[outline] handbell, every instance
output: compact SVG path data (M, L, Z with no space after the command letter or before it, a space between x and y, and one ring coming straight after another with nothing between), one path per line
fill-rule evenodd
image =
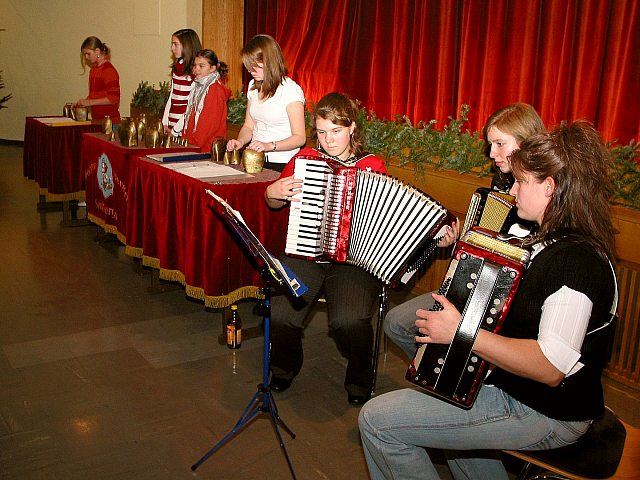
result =
M110 136L112 132L112 126L113 128L112 121L110 117L111 116L105 116L102 121L102 132L107 135Z
M161 141L160 134L157 129L151 128L145 130L144 135L144 141L145 147L150 148L156 148L161 145Z
M73 103L66 103L63 108L63 116L68 118L72 118L72 113Z
M226 140L218 136L212 143L211 153L211 157L212 161L220 163L224 163L224 157L226 150Z
M244 151L242 155L242 162L246 173L257 173L262 172L265 161L265 152L259 152L255 150L247 148Z
M226 150L224 155L224 159L223 163L226 165L239 165L240 163L240 154L239 150L235 149L236 150Z

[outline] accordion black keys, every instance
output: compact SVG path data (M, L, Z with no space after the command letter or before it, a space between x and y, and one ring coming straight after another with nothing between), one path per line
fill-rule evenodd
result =
M489 363L476 355L471 349L480 328L499 333L530 256L528 251L504 241L498 240L493 233L486 230L470 229L456 245L451 262L439 293L446 296L462 315L461 321L451 344L421 344L406 373L407 380L439 398L463 408L471 408L486 375ZM437 310L442 307L437 303L432 310Z
M387 175L345 166L337 162L319 157L301 156L296 159L294 177L303 181L302 189L293 197L299 201L291 202L285 252L289 255L305 258L349 263L361 267L386 283L406 282L434 248L441 237L444 226L451 223L454 218L442 205L417 189Z

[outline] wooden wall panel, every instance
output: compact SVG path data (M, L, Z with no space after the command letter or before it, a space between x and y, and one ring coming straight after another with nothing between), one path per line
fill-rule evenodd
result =
M240 52L244 43L244 0L203 0L202 15L202 38L203 48L209 48L215 51L221 61L223 61L229 65L229 77L227 85L235 95L242 87L242 76L243 66L241 61Z

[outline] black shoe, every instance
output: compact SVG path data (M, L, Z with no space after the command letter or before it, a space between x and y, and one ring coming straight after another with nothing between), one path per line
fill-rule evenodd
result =
M363 395L348 394L348 403L354 406L361 406L365 404L371 397L369 394Z
M287 390L291 386L293 379L287 379L275 377L272 377L269 385L271 390L278 392L283 392Z

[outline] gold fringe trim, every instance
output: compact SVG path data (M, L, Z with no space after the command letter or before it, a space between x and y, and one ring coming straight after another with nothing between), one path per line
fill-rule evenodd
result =
M94 223L99 227L103 229L106 233L115 235L119 241L125 245L125 253L126 251L126 236L117 230L117 227L105 223L103 219L95 216L87 211L87 219L93 223Z
M72 200L85 201L85 191L78 191L78 192L59 194L50 193L48 192L45 194L47 201L68 201Z
M168 281L178 282L183 285L187 296L203 301L206 308L218 309L227 307L241 300L250 298L257 299L264 299L260 286L247 286L241 287L225 295L217 296L205 295L203 288L186 284L185 276L181 271L165 269L160 267L160 259L144 255L142 248L126 245L126 238L113 226L105 224L104 220L88 213L88 219L102 228L108 233L112 233L116 235L121 242L125 245L125 254L129 256L142 259L142 265L159 270L159 278Z
M138 247L133 247L125 244L125 254L132 257L138 258L142 258L143 256L143 249Z
M192 297L191 293L199 295L193 298L199 298L203 297L205 303L205 307L218 309L227 307L243 299L251 298L260 299L264 298L260 288L255 286L249 286L241 287L233 291L226 295L220 296L209 296L205 295L201 288L191 287L187 286L187 294ZM199 292L194 291L199 289Z

